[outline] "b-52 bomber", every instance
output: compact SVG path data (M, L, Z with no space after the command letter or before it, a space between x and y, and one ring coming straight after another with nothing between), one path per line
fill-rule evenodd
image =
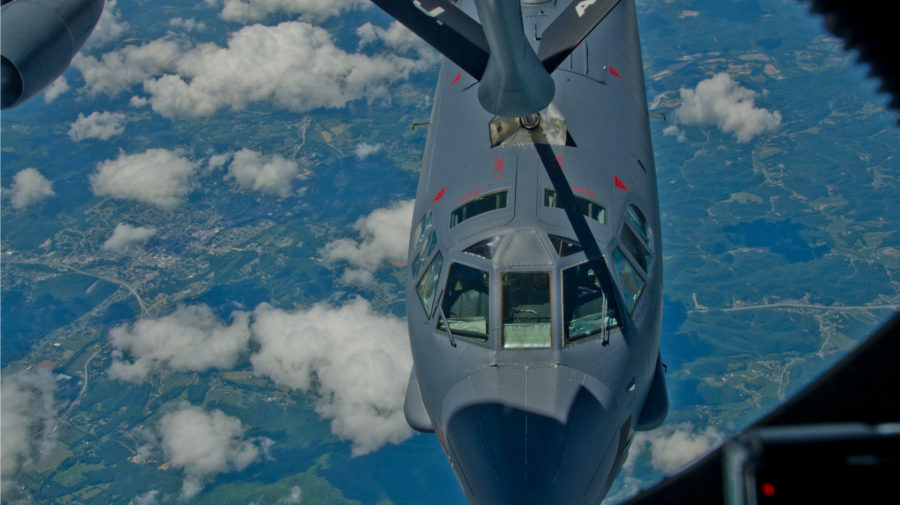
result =
M408 261L407 312L414 366L405 399L405 418L416 431L435 432L471 504L596 504L602 500L625 461L634 432L659 427L668 412L668 400L659 348L662 293L660 216L634 0L521 0L400 1L372 0L443 54L414 209Z

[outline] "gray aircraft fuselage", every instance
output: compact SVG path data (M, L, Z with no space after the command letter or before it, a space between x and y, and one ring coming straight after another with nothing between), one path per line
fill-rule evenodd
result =
M447 58L440 69L414 211L408 264L407 313L414 366L406 396L405 415L413 429L435 432L467 497L471 504L593 504L601 502L624 462L634 431L655 428L663 422L668 406L659 353L662 292L662 262L659 206L634 0L622 0L551 75L555 88L551 108L541 114L541 126L532 130L524 127L496 147L488 127L495 118L479 104L476 80ZM536 51L542 32L567 2L521 2L525 35ZM462 0L455 6L478 20L473 0ZM564 120L562 140L557 125Z

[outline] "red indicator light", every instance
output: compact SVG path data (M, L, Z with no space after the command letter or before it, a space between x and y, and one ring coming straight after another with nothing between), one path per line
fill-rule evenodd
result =
M435 197L434 196L433 203L439 202L438 201L443 198L445 190L445 187L442 187L438 192Z
M461 73L458 73L456 77L452 80L451 85L455 85L460 79L461 77Z
M612 75L618 78L621 78L621 76L612 66L608 66L609 70Z
M616 176L614 176L614 182L616 187L624 191L627 191L628 189L627 187L621 179Z
M775 496L775 487L772 483L766 482L762 484L761 489L763 496L771 498Z

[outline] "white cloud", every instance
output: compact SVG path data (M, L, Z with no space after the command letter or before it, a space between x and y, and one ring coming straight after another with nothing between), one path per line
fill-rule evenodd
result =
M193 47L170 36L139 46L130 46L105 54L101 57L77 56L72 64L82 72L88 93L115 95L141 82L146 96L132 97L133 106L150 104L154 111L168 117L197 117L209 115L222 108L243 109L251 102L264 101L299 112L320 108L340 108L355 100L391 100L393 84L408 79L410 73L428 69L436 60L411 58L388 54L372 56L346 52L334 45L329 32L304 22L288 22L273 26L251 25L232 34L226 48L208 42Z
M360 160L364 160L369 156L378 152L383 148L383 144L379 143L371 144L363 142L358 144L355 149L355 153L356 157Z
M205 44L183 54L177 62L176 73L145 81L143 90L150 95L150 106L161 115L172 117L193 117L209 115L221 108L241 109L253 101L272 101L281 106L300 112L318 108L342 108L349 102L362 98L369 100L390 99L390 83L407 79L410 72L427 68L421 61L389 55L373 57L347 53L335 46L326 30L301 22L292 22L270 27L259 25L248 26L233 34L226 48Z
M78 118L70 126L68 136L74 141L81 141L87 139L95 138L103 140L107 140L124 132L124 126L127 116L121 113L103 112L96 112L96 111L87 116L79 113Z
M722 72L700 82L694 90L685 88L680 88L681 104L675 111L675 117L678 122L688 125L695 124L712 124L718 126L724 133L733 133L739 142L747 142L757 135L767 131L775 130L781 123L781 114L777 111L771 112L764 108L757 108L754 103L756 92L740 86L729 74Z
M211 156L208 162L208 170L214 170L223 167L227 163L231 157L231 154L217 154Z
M372 272L360 269L347 268L341 275L340 279L342 283L350 285L370 286L374 284L375 282L374 274Z
M158 505L158 499L159 491L155 490L150 490L136 497L134 501L134 505Z
M300 486L295 486L290 489L289 494L279 499L276 503L276 505L293 505L301 503L302 499L302 492Z
M724 438L722 434L713 427L708 427L702 430L697 430L691 423L683 423L676 425L668 425L649 432L637 432L631 445L629 461L633 461L641 452L649 450L651 464L655 469L671 474L686 466L712 450L723 442Z
M184 42L167 37L138 46L131 45L102 55L99 59L92 56L85 56L80 52L72 59L72 66L78 69L82 74L88 93L94 95L98 94L115 95L164 72L174 68L176 59L189 49Z
M147 227L135 227L125 223L118 223L109 239L108 238L100 248L117 253L124 253L134 247L144 243L154 236L157 232L157 228Z
M299 165L296 161L287 159L277 155L271 156L264 156L258 152L247 149L243 149L234 154L232 161L228 168L227 177L235 179L242 189L250 189L268 193L276 194L283 198L291 195L291 183L297 176L299 172ZM212 167L213 160L211 158L210 163Z
M229 326L221 322L207 305L181 306L171 314L158 318L144 318L131 325L121 325L110 330L109 338L114 349L112 353L112 363L107 373L111 378L131 382L141 382L150 374L166 370L185 371L201 371L213 368L224 369L232 367L239 354L247 350L250 334L248 313L235 311L231 314L232 322Z
M298 14L320 21L350 10L366 8L370 6L369 2L365 0L205 0L208 5L219 5L224 4L220 17L228 21L242 22L260 21L275 13L282 13L290 15Z
M61 95L68 91L70 87L64 76L60 76L47 88L44 94L45 103L51 103Z
M367 216L358 219L353 226L359 233L360 242L346 238L333 241L321 249L320 253L326 262L331 263L346 261L358 269L371 273L375 271L385 259L397 262L406 260L414 200L408 200L399 202L388 208L377 209ZM359 273L348 273L348 279L359 277Z
M57 385L50 370L42 367L36 370L27 370L5 375L0 383L0 402L2 410L0 417L0 427L2 438L2 451L0 451L0 468L2 472L0 479L0 492L4 493L13 485L20 470L29 467L54 448L56 441L56 435L53 428L57 420L58 405L55 396Z
M184 469L186 476L182 487L181 498L186 500L191 498L201 491L206 478L216 474L242 470L265 454L272 441L267 439L244 440L244 429L239 419L228 415L217 409L208 413L199 407L183 404L177 411L167 414L161 418L157 427L160 436L162 448L172 467Z
M27 168L16 173L13 179L13 183L9 189L4 190L5 193L11 196L13 208L21 209L38 202L55 194L52 188L52 183L34 168Z
M376 314L367 301L357 298L339 307L319 303L307 309L290 312L262 304L254 311L253 337L260 345L259 351L251 357L254 373L270 377L276 383L316 395L316 412L330 421L333 433L352 442L354 455L366 454L389 442L398 443L411 435L403 414L404 396L410 370L412 366L406 322L394 316Z
M355 30L360 39L359 44L360 48L370 45L380 40L386 47L401 53L413 51L419 52L423 57L434 58L436 62L439 57L436 51L416 34L397 21L393 21L386 30L371 23L366 23Z
M193 18L185 18L177 17L169 20L169 25L174 28L178 28L183 29L189 31L204 31L206 27L205 23L198 21Z
M98 164L96 172L89 177L95 195L104 195L119 199L131 199L157 206L164 209L172 209L183 202L190 190L190 179L198 164L182 156L179 152L156 148L141 153L129 155L122 153L114 160L108 160Z
M676 125L672 124L663 129L663 136L675 136L678 143L686 141L686 135L684 131Z
M100 18L98 22L85 44L86 48L98 47L110 42L120 40L122 35L128 28L128 24L120 18L121 14L117 5L117 0L107 0Z

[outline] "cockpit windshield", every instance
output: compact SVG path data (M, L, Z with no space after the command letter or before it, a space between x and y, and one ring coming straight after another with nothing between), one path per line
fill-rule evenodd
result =
M487 341L489 333L489 274L484 271L461 264L455 263L450 266L446 286L441 304L442 311L453 335L471 338L482 341ZM443 318L438 318L438 329L446 331Z
M604 261L600 259L586 262L563 270L563 298L564 331L567 342L595 335L604 335L608 330L622 326L612 289L613 285Z
M545 271L537 272L505 272L501 274L502 290L503 332L503 347L508 349L523 348L551 348L551 322L550 273Z

